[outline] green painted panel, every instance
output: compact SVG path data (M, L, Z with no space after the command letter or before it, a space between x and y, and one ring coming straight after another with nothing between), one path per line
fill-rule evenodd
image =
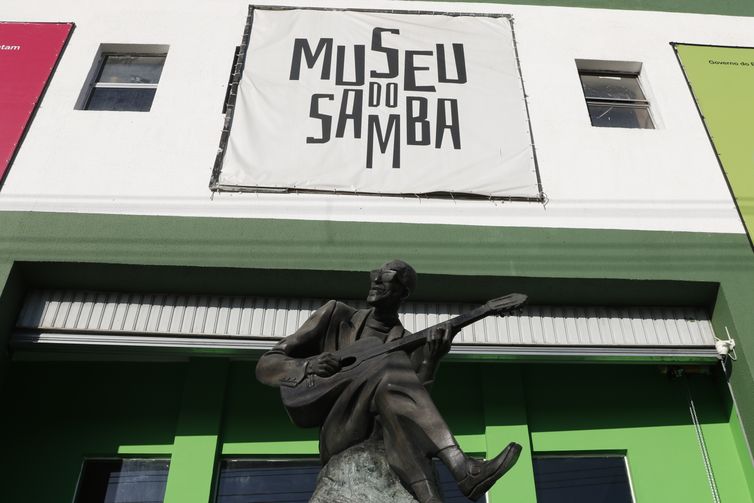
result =
M82 463L86 457L115 457L123 445L172 445L185 373L185 364L49 362L13 362L10 367L0 418L0 471L3 481L2 502L13 503L72 501Z
M228 362L223 359L191 360L183 392L180 415L178 420L165 496L165 503L207 503L211 495L224 405Z
M494 0L466 0L476 2L552 6L637 10L698 13L743 16L754 16L754 5L748 0L685 0L681 2L677 0L508 0L501 2ZM445 0L456 2L460 0Z
M446 361L439 367L431 392L434 401L453 434L459 438L478 436L484 439L485 444L473 449L476 453L485 454L487 450L485 435L486 429L484 414L484 393L482 373L482 366L474 363L450 362Z
M754 496L747 481L747 475L751 475L751 466L739 456L736 436L734 432L737 428L737 418L735 412L721 393L717 380L703 375L689 375L687 379L690 397L693 401L701 426L703 438L713 469L713 475L722 501L752 501Z
M737 409L733 407L730 423L733 439L739 461L746 477L747 486L749 493L754 496L754 466L752 466L752 457L750 452L748 446Z
M486 447L486 458L490 459L495 456L511 442L516 442L523 447L518 463L488 492L489 503L504 503L512 500L522 503L536 503L533 468L531 460L532 449L529 431L522 373L522 367L515 365L486 365L482 371L482 387L484 391L484 412Z
M169 444L152 444L122 445L118 447L117 455L125 456L154 456L171 455L173 451L173 443Z
M278 441L266 442L262 441L254 442L223 442L222 455L231 456L260 456L279 457L318 456L318 440L309 440L307 441ZM456 435L456 439L463 450L468 453L484 455L487 449L486 437L482 435Z
M232 268L360 272L362 289L368 284L364 272L392 256L400 256L412 263L422 275L419 289L424 283L439 287L432 275L488 278L504 276L558 278L600 278L691 280L717 280L719 272L733 269L754 271L749 248L740 235L571 229L493 227L280 220L157 217L135 216L4 212L0 214L0 257L22 262L63 262L152 266L193 266L203 268ZM324 282L321 276L306 280Z
M264 448L270 449L269 454L282 455L308 455L317 453L318 430L314 429L301 429L294 426L288 417L281 403L278 390L261 384L255 378L253 362L236 362L231 365L228 378L227 403L223 424L222 452L230 454L264 454ZM239 452L246 448L249 452Z
M754 232L754 48L743 48L683 45L677 45L676 49L712 140L749 232Z
M318 446L318 440L303 440L301 441L273 441L267 442L263 441L247 442L224 442L221 452L223 456L251 456L277 458L302 457L318 457L319 453ZM254 429L254 424L249 426Z
M12 262L0 261L0 378L0 392L2 392L8 370L8 366L10 359L8 348L8 343L11 331L17 317L23 297L23 286L18 273L17 269Z
M754 463L752 463L751 448L746 442L745 435L742 426L751 432L754 425L754 403L751 399L754 395L754 377L747 362L746 354L742 351L735 351L736 362L728 359L725 366L727 378L731 388L736 391L737 400L733 400L732 396L724 390L719 394L730 402L724 405L732 410L731 426L735 442L737 456L742 466L746 467L745 473L749 491L754 496ZM731 337L738 341L746 340L745 334L738 329L737 324L730 309L746 309L745 305L735 306L740 303L747 304L746 299L739 299L737 293L728 294L729 289L726 287L720 290L718 301L712 319L713 326L717 334L721 337ZM727 383L723 380L723 386L727 387ZM730 305L729 298L734 305Z
M707 503L712 498L702 456L689 411L687 386L684 379L670 379L654 366L639 367L527 366L525 377L530 428L534 453L605 452L626 454L637 501L677 501ZM693 395L698 410L719 490L723 501L750 501L744 473L745 468L737 454L730 425L732 410L724 404L715 388L718 377L713 374L691 376Z

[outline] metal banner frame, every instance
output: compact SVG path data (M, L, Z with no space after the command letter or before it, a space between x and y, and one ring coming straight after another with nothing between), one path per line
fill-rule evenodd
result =
M241 43L236 49L224 105L225 118L217 153L209 183L210 190L214 192L312 193L321 194L342 194L396 197L415 197L449 199L464 199L518 201L545 203L546 199L543 191L525 86L521 69L512 15L507 14L443 12L437 11L342 8L295 7L279 6L262 6L250 5ZM418 15L441 15L455 17L473 17L506 18L510 21L516 65L522 92L536 180L537 196L489 196L469 193L443 192L413 193L390 193L360 192L290 188L279 188L256 186L244 186L223 184L219 181L229 140L235 112L239 86L245 67L245 63L256 10L268 10L272 11L295 10L380 13Z

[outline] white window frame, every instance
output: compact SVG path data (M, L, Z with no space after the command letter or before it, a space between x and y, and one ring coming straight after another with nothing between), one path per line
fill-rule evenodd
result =
M594 60L577 59L576 63L580 85L587 109L587 116L590 116L589 109L590 105L607 105L619 108L646 109L652 127L640 127L628 128L614 127L618 129L637 129L652 130L658 128L658 122L655 116L649 95L643 82L642 73L642 63L638 62ZM634 78L643 96L643 99L629 99L591 98L584 94L581 76L594 76L611 77ZM606 128L610 126L595 126L590 119L590 124L594 127Z

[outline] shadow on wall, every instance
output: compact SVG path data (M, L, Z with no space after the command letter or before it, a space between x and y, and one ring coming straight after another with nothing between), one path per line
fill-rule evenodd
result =
M575 365L532 365L526 367L524 380L530 428L534 431L566 431L653 427L691 424L688 405L690 391L703 423L728 423L732 404L721 394L728 392L722 385L722 372L717 366L694 367L686 377L672 377L659 365Z

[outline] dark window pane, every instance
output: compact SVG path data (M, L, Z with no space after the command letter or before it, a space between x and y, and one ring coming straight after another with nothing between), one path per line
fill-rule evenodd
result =
M165 58L165 56L143 56L121 55L109 55L105 57L98 82L106 83L155 84L159 82Z
M151 106L157 89L151 89L93 88L86 109L91 110L132 111L149 111Z
M622 100L637 100L644 101L645 97L640 87L636 76L580 75L585 97L588 99L592 98Z
M654 128L648 108L644 107L607 104L588 103L588 108L592 126L603 127L637 128L650 129Z
M227 460L223 460L221 464L216 503L271 503L275 502L298 503L307 503L313 493L320 468L319 463L314 460L292 461Z
M120 460L87 460L84 466L76 498L76 503L160 503L164 500L169 464L169 460L141 459L124 459Z
M315 489L317 476L320 469L319 463L315 460L289 461L222 460L215 503L307 503ZM451 474L443 464L436 461L435 466L438 477L438 484L443 495L445 503L468 503L468 499L461 494Z
M533 464L536 490L538 503L633 503L624 457L533 457Z

